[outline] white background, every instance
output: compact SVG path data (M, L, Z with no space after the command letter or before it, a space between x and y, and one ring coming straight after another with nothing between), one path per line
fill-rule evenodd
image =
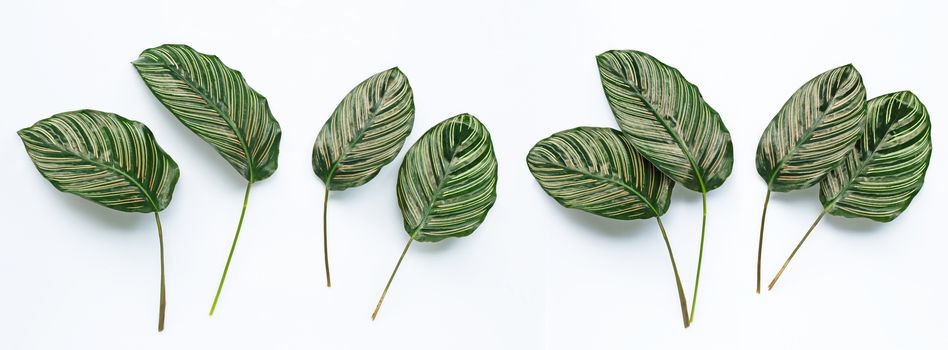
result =
M948 348L943 251L948 242L943 228L946 168L946 28L942 2L817 1L721 3L624 0L611 2L483 1L449 2L273 1L265 2L134 1L5 2L0 13L2 114L0 128L4 186L0 212L0 349L621 349L685 349ZM524 157L533 143L557 131L581 125L616 127L602 92L594 56L608 49L641 49L680 69L722 116L733 136L735 165L726 185L711 193L705 261L695 323L683 330L671 270L655 221L619 222L563 208L543 193L526 168ZM851 62L861 71L870 97L897 90L912 89L930 109L935 149L925 186L905 214L889 224L831 217L820 224L772 293L754 294L757 230L765 186L756 173L754 159L759 134L788 97L814 74ZM406 239L393 190L400 156L367 185L331 195L329 227L334 287L324 287L321 236L322 183L310 171L311 144L339 100L356 84L373 73L398 65L410 78L418 111L410 143L438 121L464 111L474 114L491 129L500 166L497 203L475 235L434 244L413 244L376 322L368 317ZM161 145L181 164L181 178L171 206L162 214L167 249L168 315L166 331L157 334L158 248L152 216L115 212L55 190L35 170L14 132L54 113L84 108L110 111L149 124ZM284 129L279 172L254 187L241 237L216 316L206 316L235 229L245 182L222 158L173 118L147 90L130 63L144 49L165 43L187 43L243 72L251 85L266 96ZM773 195L765 244L764 277L767 282L821 208L815 190ZM665 219L690 299L696 260L701 208L700 195L678 186Z

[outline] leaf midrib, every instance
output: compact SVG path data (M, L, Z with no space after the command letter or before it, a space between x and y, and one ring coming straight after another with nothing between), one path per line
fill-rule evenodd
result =
M426 207L421 219L420 219L418 224L410 235L413 240L415 235L426 225L435 202L440 201L443 193L443 189L448 179L452 174L451 170L459 148L461 148L469 140L465 140L462 144L457 145L453 148L449 162L443 167L443 176L439 181L434 194Z
M655 207L655 205L646 197L640 192L618 179L601 175L575 168L568 167L564 164L557 162L549 162L547 163L563 170L569 171L603 181L612 183L628 190L645 202L649 209L654 213L656 217L660 217L661 215Z
M332 177L339 164L348 154L353 149L355 145L361 141L368 129L370 129L374 124L379 114L380 101L374 101L371 110L375 111L367 120L365 125L359 129L352 141L346 144L339 156L332 162L328 172L326 183L332 183ZM388 84L390 83L391 77L390 77L384 81L385 86L382 90L388 91ZM386 98L380 99L385 100Z
M152 209L156 212L160 209L156 201L139 181L124 171L101 161L95 160L89 157L86 157L70 149L64 147L60 145L48 142L42 139L38 139L39 143L47 147L55 149L84 161L119 174L137 187L140 192L152 207Z
M208 103L206 104L216 111L219 115L231 129L237 139L239 144L244 152L245 158L247 162L249 174L248 182L254 182L254 170L255 166L250 156L250 152L247 144L242 136L239 128L227 117L231 115L223 112L218 106L221 102L217 99L210 96L204 92L204 88L187 78L177 72L178 67L169 65L156 60L155 63L140 63L140 65L146 65L159 66L167 69L170 74L183 81L205 100L209 102L213 101L218 103ZM224 63L217 62L222 65Z
M777 176L785 165L786 161L794 155L804 143L808 142L818 128L822 126L825 121L826 117L829 113L826 111L821 111L816 123L805 131L804 135L794 145L782 159L775 165L773 173L767 183L768 185L769 190ZM838 96L834 95L827 105L830 106L836 102Z
M656 120L663 126L679 147L688 160L695 172L696 178L700 186L702 192L707 192L704 180L700 170L689 148L685 146L681 136L668 125L654 107L651 101L639 91L631 81L626 78L621 78L631 89L633 94L641 99L652 113L656 116ZM622 75L617 72L613 71L613 74L622 77Z
M844 193L848 191L856 181L857 178L862 176L867 167L878 153L878 151L881 146L891 135L889 132L897 122L893 122L887 126L885 132L879 142L877 142L875 146L869 154L865 157L865 161L860 162L855 172L853 172L853 176L850 176L845 186L840 189L840 190L830 203L830 204L824 207L825 211L831 208L842 199ZM854 148L851 152L855 152ZM843 162L845 162L844 158Z

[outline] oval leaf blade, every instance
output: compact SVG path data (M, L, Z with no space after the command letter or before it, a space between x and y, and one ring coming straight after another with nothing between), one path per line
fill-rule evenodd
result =
M413 239L419 241L436 242L448 237L462 237L471 234L483 221L496 198L497 164L490 135L485 126L471 114L461 114L441 122L430 129L408 150L399 171L397 186L398 203L404 218L405 229Z
M863 136L838 168L831 171L820 184L820 199L829 214L847 217L861 217L883 222L891 221L906 209L923 184L932 151L931 136L931 125L927 109L912 92L903 91L874 98L867 103L867 120L863 128Z
M412 128L415 112L412 91L406 76L396 67L374 75L359 84L347 94L321 129L314 144L312 156L312 166L315 173L326 185L328 189L339 191L359 186L369 181L377 175L381 168L389 163L397 156Z
M164 152L156 142L152 133L144 124L124 118L115 114L92 110L79 110L54 115L18 132L31 159L40 173L60 191L76 195L115 210L140 213L157 212L166 208L171 201L173 191L179 176L179 169L174 160Z
M667 211L674 184L672 180L663 174L635 150L629 136L620 131L608 128L580 127L556 133L538 143L528 152L527 161L529 169L544 191L563 206L581 210L604 217L623 220L643 219L662 215Z
M248 181L253 182L267 178L276 170L281 134L280 126L271 113L266 99L247 84L241 73L228 67L216 56L203 54L185 45L163 45L155 48L146 49L133 64L146 84L160 102L187 127L212 146Z
M798 89L770 122L760 139L757 152L757 171L771 190L781 192L807 188L817 184L828 172L840 164L858 138L865 116L866 93L859 72L850 64L825 72L813 78Z
M628 50L624 51L608 51L596 57L604 91L621 130L629 134L636 149L655 166L668 176L693 191L706 192L719 187L730 174L733 164L733 149L730 135L718 113L705 102L697 87L686 80L679 71L642 52Z

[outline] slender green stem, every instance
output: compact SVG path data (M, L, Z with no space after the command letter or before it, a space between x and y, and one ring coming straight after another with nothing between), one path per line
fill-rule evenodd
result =
M684 293L681 281L670 242L660 217L656 216L657 222L662 234L669 256L675 277L679 298L684 326L686 328L688 328L690 324L686 297Z
M772 281L768 286L768 290L771 290L790 262L791 260L814 229L824 216L827 213L828 209L824 209L810 227L806 233L796 247L795 247L786 261L775 276Z
M328 248L327 218L328 203L329 189L327 185L325 192L324 200L323 221L323 232L324 254L325 268L327 287L331 287L330 269L329 265Z
M763 210L761 219L758 250L757 265L757 278L756 293L759 294L760 292L761 278L761 272L762 250L764 233L765 221L769 200L771 193L769 186L768 189L763 206Z
M161 273L160 282L160 292L159 311L158 330L159 332L163 331L165 319L166 299L165 274L164 255L163 233L160 218L158 213L156 210L155 215L159 241L160 263L160 269Z
M212 306L208 315L213 316L217 304L222 290L233 255L238 239L242 225L246 210L250 191L253 181L248 181L245 193L242 210L240 216L237 228L223 272Z
M693 323L699 283L702 263L703 255L703 250L705 238L705 232L707 213L707 199L706 192L702 183L702 193L701 191L703 210L699 251L699 252L694 289L692 297L691 312L690 311L689 323Z
M400 256L394 269L383 291L376 307L371 317L373 321L376 317L389 288L402 261L406 254L409 247L414 239L414 234L409 239L403 251Z

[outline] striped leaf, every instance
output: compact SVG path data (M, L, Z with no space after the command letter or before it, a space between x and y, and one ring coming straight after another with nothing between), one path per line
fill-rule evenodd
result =
M217 56L203 54L185 45L164 45L146 50L133 63L146 84L160 102L187 127L210 145L248 181L245 192L242 209L233 241L210 313L214 314L234 252L246 210L252 184L270 176L276 171L281 133L280 125L271 114L267 100L248 85L240 72L227 67Z
M157 144L152 133L144 124L126 119L115 114L91 110L79 110L54 115L18 132L29 155L39 172L59 190L76 195L112 209L127 212L149 213L164 210L171 201L173 190L179 176L178 166Z
M144 124L129 120L115 114L92 110L80 110L57 114L18 131L27 152L39 172L56 188L63 192L74 194L109 208L125 212L154 213L158 231L161 273L160 281L158 330L162 331L164 327L166 298L162 228L158 212L169 206L179 174L178 166L172 158L166 154L156 142L152 133Z
M770 197L772 191L783 192L807 188L815 185L831 170L841 163L860 134L860 128L865 121L866 92L859 72L851 65L845 65L820 74L803 85L795 92L771 121L763 133L758 144L756 163L759 175L766 181L768 189L763 207L760 230L757 273L757 292L760 292L761 279L760 274L765 220Z
M633 148L631 137L620 131L608 128L580 127L557 133L537 143L529 152L527 158L528 167L544 191L565 207L577 209L608 218L627 220L655 217L666 244L676 281L684 326L690 325L686 300L671 247L660 216L667 211L674 184L672 180L663 174Z
M449 237L462 237L472 234L484 220L496 197L497 165L490 134L484 125L472 115L461 114L445 120L428 130L407 152L399 171L396 192L409 238L385 287L372 316L374 320L400 265L413 241L436 242Z
M661 216L668 210L674 182L659 171L633 148L630 137L617 130L606 128L580 127L557 133L538 142L527 155L527 163L531 172L545 192L565 207L578 209L604 217L623 220L641 219Z
M228 67L216 56L203 54L185 45L164 45L144 50L138 59L132 62L146 84L160 102L187 127L212 146L248 181L253 182L267 178L276 170L281 132L279 124L271 114L266 98L255 91L247 84L241 73Z
M867 102L867 120L861 128L861 137L838 167L830 171L820 184L820 197L824 210L813 223L769 285L773 287L799 249L826 213L839 216L865 218L882 222L891 221L904 211L922 187L932 151L930 119L926 108L912 92L904 91L880 96Z
M429 129L408 151L399 170L397 185L397 199L403 216L405 229L415 241L434 242L450 237L460 237L469 235L481 224L496 198L497 165L490 134L484 125L472 115L462 114L446 120Z
M820 186L820 199L829 214L847 217L861 217L883 222L891 221L904 211L922 187L932 151L931 136L931 125L927 109L915 95L907 90L882 96L870 100L867 105L867 121L864 125L861 139L855 143L853 151L849 153L844 162L825 177Z
M381 168L393 160L401 149L412 128L415 112L412 91L407 78L397 67L373 75L359 84L348 93L338 106L319 132L313 148L312 165L314 172L326 185L329 190L339 191L359 186L369 181L377 175Z
M782 192L806 188L817 184L826 174L840 163L858 137L865 115L866 93L859 72L850 64L825 72L808 81L795 92L771 121L761 136L757 151L757 170L772 191Z
M639 152L665 174L693 191L706 192L719 187L731 173L733 161L733 150L730 135L718 113L705 102L697 87L686 80L678 70L663 63L646 53L635 51L609 51L597 56L602 85L609 103L621 129L630 135L632 143Z
M608 101L622 131L628 134L636 150L667 176L691 190L700 192L702 196L703 210L698 260L689 322L693 321L700 277L707 216L707 192L721 186L731 172L733 164L733 149L730 135L718 113L705 102L697 87L686 80L678 70L643 52L627 50L623 51L609 51L597 56L601 80Z
M375 177L383 166L391 162L400 151L413 126L414 110L413 94L406 76L396 67L373 75L359 84L347 94L321 129L314 144L312 155L312 166L315 173L325 184L324 204L323 208L324 254L327 287L331 285L328 251L327 219L329 190L340 191L366 183Z

